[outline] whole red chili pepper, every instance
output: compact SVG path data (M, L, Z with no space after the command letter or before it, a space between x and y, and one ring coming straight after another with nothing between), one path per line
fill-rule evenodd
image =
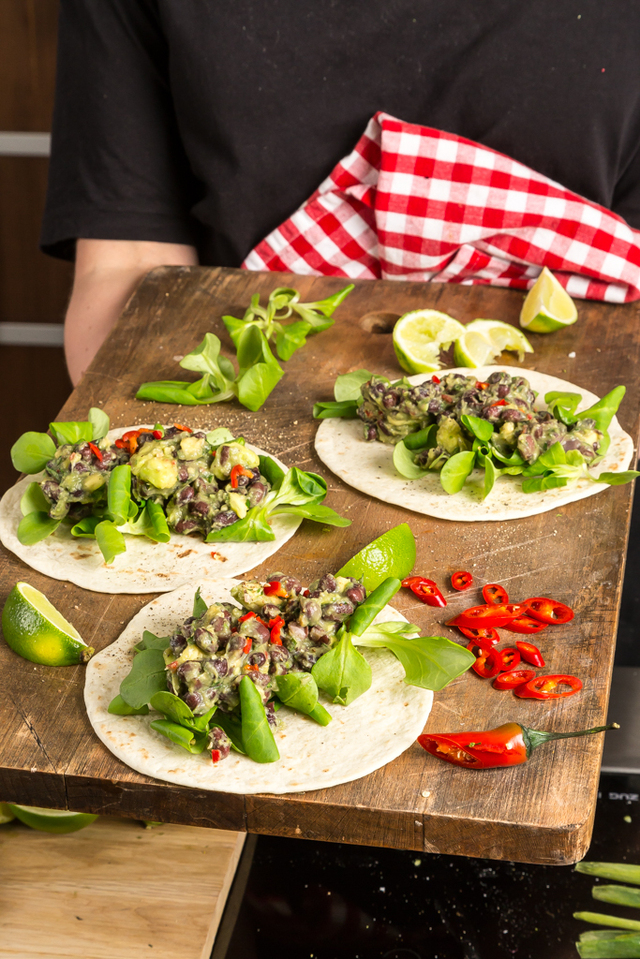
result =
M522 698L532 698L542 700L565 698L579 692L583 686L582 681L577 677L570 675L543 675L535 678L518 689L515 694Z
M549 598L545 597L532 597L524 601L524 605L528 608L528 612L536 619L542 622L550 624L563 624L571 621L574 617L574 612L569 606Z
M269 621L268 625L270 629L270 643L276 645L282 645L280 634L285 622L282 617L279 616Z
M484 648L489 648L500 642L500 637L494 627L467 627L459 624L456 628L467 638L475 641L480 646Z
M482 594L486 604L492 605L505 604L509 604L509 599L507 591L501 585L490 583L482 587Z
M446 624L449 625L462 625L468 627L493 627L498 628L503 626L508 622L523 614L528 607L520 604L487 604L468 608Z
M509 631L524 634L528 634L537 633L547 628L549 624L537 620L528 613L526 613L505 624L504 628Z
M514 669L509 671L501 673L495 677L492 684L495 689L500 690L509 690L514 689L536 677L533 670L529 669Z
M95 455L99 462L103 462L103 454L101 450L93 443L89 441L88 445L94 455Z
M545 662L539 649L534 644L521 641L516 641L516 646L520 653L522 660L527 663L540 668L545 666Z
M471 668L482 678L490 678L496 675L501 671L500 666L500 656L496 650L491 648L484 648L474 641L472 641L466 647L476 655L476 659Z
M473 582L473 575L466 571L457 571L451 575L451 585L455 590L460 591L465 590L471 586Z
M548 741L585 736L620 727L616 723L568 733L556 733L534 730L515 722L510 722L488 731L476 732L459 732L448 734L424 734L418 737L418 743L430 754L453 764L467 768L482 769L513 766L525 763L537 747Z
M287 593L284 587L280 581L276 580L268 582L263 588L263 593L267 596L287 597Z
M230 475L230 484L232 489L238 489L238 477L241 475L246 477L253 478L253 473L242 465L238 464L232 467Z
M434 581L418 576L413 576L407 578L402 581L402 586L410 588L414 595L424 603L430 606L437 607L445 607L447 604L438 587Z

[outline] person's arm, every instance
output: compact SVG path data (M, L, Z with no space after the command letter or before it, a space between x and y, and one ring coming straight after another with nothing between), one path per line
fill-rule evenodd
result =
M79 239L77 243L74 282L65 322L65 351L68 369L73 385L77 384L111 329L139 281L149 270L162 265L196 265L198 261L196 250L190 245L159 242L124 240Z

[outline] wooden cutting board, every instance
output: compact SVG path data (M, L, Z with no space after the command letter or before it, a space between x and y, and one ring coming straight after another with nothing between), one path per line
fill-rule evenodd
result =
M303 301L315 301L343 287L344 280L206 268L163 268L147 276L60 417L82 420L91 404L106 408L114 426L157 420L199 426L225 425L288 462L323 474L329 482L328 504L353 520L348 530L330 530L307 522L277 556L277 565L309 581L328 570L335 570L367 542L398 523L409 522L419 544L416 572L437 580L450 602L444 616L401 592L393 604L427 634L455 635L442 623L479 594L449 591L449 575L458 568L471 570L477 583L501 582L515 599L548 594L575 607L576 620L539 636L550 673L577 673L586 683L582 693L559 703L523 702L468 673L437 696L427 727L431 731L482 730L512 719L537 729L576 730L605 722L633 489L620 486L546 514L506 522L452 523L412 513L360 494L332 476L314 454L313 402L331 397L335 375L361 367L396 377L398 372L389 332L396 317L412 308L435 307L465 322L481 316L517 323L523 294L484 287L361 281L337 312L335 327L312 340L286 364L286 375L261 410L253 414L234 403L196 408L141 404L133 396L142 380L188 378L175 359L194 349L207 331L215 331L231 353L221 315L241 316L254 292L265 296L278 285L296 286ZM356 782L307 794L244 797L191 790L143 777L116 760L94 736L82 704L83 668L49 669L25 662L0 645L0 798L118 815L264 833L546 863L567 863L583 857L588 847L596 798L602 741L599 737L546 745L525 767L487 772L467 771L437 761L415 744L394 762ZM601 396L620 382L629 389L619 415L623 426L636 439L640 404L638 307L579 302L579 323L552 335L531 337L536 352L521 365L513 354L505 354L502 361L560 376ZM0 568L3 600L17 579L25 579L43 591L96 649L108 645L150 596L106 596L47 579L3 551Z

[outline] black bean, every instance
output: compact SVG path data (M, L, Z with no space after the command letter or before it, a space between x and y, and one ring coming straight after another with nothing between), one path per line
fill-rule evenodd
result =
M355 611L352 603L346 601L342 602L330 603L323 606L322 613L322 618L331 621L342 622Z
M353 604L358 605L364 601L366 594L365 586L359 585L355 585L346 591L346 595Z
M197 523L190 520L182 520L177 523L175 528L177 533L185 533L185 534L198 529Z
M184 697L184 702L194 711L203 704L203 699L202 695L198 692L191 692Z
M290 636L298 642L302 642L307 638L309 630L307 628L292 622L287 624L287 630Z
M195 642L204 652L211 653L215 652L218 648L219 645L217 637L213 635L208 629L201 627L195 630L194 639Z
M185 467L180 467L178 471L178 480L181 482L186 482L189 477L188 469Z
M263 666L266 662L266 655L261 652L256 652L250 656L248 661L250 665L254 665L259 667Z
M248 504L252 507L258 505L264 498L267 492L267 487L264 483L256 481L251 484L248 489Z
M187 644L187 640L180 634L171 637L170 641L170 645L172 650L175 654L179 654L186 648Z
M227 675L229 666L227 660L221 658L217 658L209 661L211 666L215 671L218 676L222 678Z
M230 526L238 520L237 514L231 510L226 511L222 511L216 514L214 522L214 526L219 527L223 527Z
M179 665L176 671L178 676L184 681L188 682L196 678L201 673L201 667L199 662L193 661L186 661Z

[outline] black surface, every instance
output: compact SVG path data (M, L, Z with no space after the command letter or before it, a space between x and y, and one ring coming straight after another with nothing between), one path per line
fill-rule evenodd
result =
M640 495L636 484L631 524L630 538L624 582L616 652L615 665L624 666L640 667L640 590L638 586L640 582Z
M574 944L581 932L591 927L572 918L573 911L588 910L639 918L637 911L596 902L590 895L595 879L575 873L573 867L537 866L353 846L260 836L242 906L226 959L499 959L574 959L577 955ZM640 776L606 776L602 779L593 841L587 860L640 862Z

